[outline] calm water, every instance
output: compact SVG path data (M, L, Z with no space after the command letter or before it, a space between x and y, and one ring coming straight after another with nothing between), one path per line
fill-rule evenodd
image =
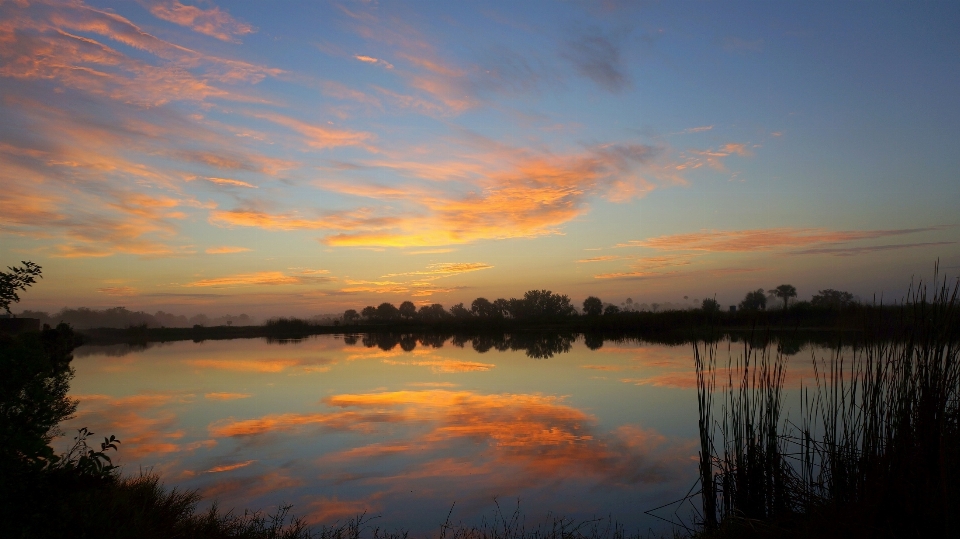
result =
M172 343L135 351L125 346L82 347L75 353L72 395L81 401L76 418L65 425L67 431L86 425L98 435L115 434L122 442L118 459L128 474L145 467L160 473L167 484L200 491L226 508L269 509L283 502L294 504L294 513L316 523L331 523L363 513L380 516L378 526L436 533L454 502L453 522L475 523L492 515L497 499L506 512L520 503L529 523L553 514L577 518L612 517L630 530L665 529L663 524L642 512L683 496L696 481L697 409L691 345L675 346L607 343L591 351L580 338L567 351L538 359L523 351L475 351L469 341L463 347L450 340L389 348L394 343L348 342L341 336L320 336L295 343L279 344L254 339Z

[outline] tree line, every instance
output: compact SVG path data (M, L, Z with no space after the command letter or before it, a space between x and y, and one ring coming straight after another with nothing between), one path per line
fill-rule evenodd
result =
M582 304L582 310L578 311L567 295L556 294L548 290L530 290L521 298L499 298L492 301L483 297L477 298L468 305L458 303L447 309L438 303L417 307L412 301L404 301L398 307L386 301L377 306L366 306L361 310L347 309L342 316L343 323L416 321L429 323L452 320L486 319L542 320L559 319L574 316L600 317L621 314L621 307L606 303L594 296L587 297ZM798 296L794 285L784 284L767 291L760 289L749 291L737 307L741 310L754 311L766 309L768 298L782 300L784 310L795 304L790 301ZM837 309L849 306L857 302L852 293L828 289L818 291L809 302L800 302L819 309ZM718 312L722 309L717 299L703 299L700 309L707 312Z

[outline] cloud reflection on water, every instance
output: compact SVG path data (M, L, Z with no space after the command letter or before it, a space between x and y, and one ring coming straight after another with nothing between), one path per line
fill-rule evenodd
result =
M328 336L279 345L254 340L176 344L129 355L128 371L104 370L111 359L86 356L79 372L84 390L78 422L122 439L121 456L129 471L147 465L181 488L195 488L224 507L259 509L281 502L294 503L297 514L319 524L362 514L382 514L386 523L427 530L455 503L459 516L468 520L489 511L494 498L522 498L529 515L552 511L581 518L620 505L617 519L635 510L624 506L689 488L690 460L696 453L695 438L665 431L658 403L634 400L643 391L618 381L590 381L581 366L607 365L618 369L617 377L654 375L689 356L686 347L605 346L599 356L563 336L546 344L555 353L567 348L571 353L531 362L528 344L541 351L541 341L534 339L483 339L481 349L503 350L480 358L470 339L416 338L417 348L406 352L394 339L366 339L366 347ZM134 388L141 393L116 395Z

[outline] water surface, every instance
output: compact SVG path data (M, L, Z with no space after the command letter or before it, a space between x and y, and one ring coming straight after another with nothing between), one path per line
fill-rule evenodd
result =
M697 405L691 345L671 346L632 342L586 346L582 338L499 351L487 342L438 338L379 339L372 337L319 336L283 345L259 339L172 343L136 349L123 345L77 349L72 395L81 401L77 415L64 430L86 426L100 435L115 434L122 442L118 458L127 474L148 468L160 473L168 485L197 490L226 508L269 509L283 502L295 504L293 512L313 523L331 523L363 513L382 516L377 525L435 533L455 502L452 520L473 523L495 510L495 500L511 511L518 501L530 522L551 514L576 518L611 517L633 531L665 528L643 511L682 497L696 481Z

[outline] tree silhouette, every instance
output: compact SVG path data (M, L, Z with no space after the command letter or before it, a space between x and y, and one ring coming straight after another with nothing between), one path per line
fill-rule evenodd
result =
M344 312L342 319L346 323L354 322L360 318L360 314L354 309L349 309Z
M361 314L366 321L371 321L377 317L377 309L372 306L368 306L362 309Z
M474 300L471 305L471 312L475 315L481 318L490 318L502 316L502 312L495 306L495 304L486 299L481 297Z
M390 321L398 319L400 315L399 310L393 304L386 302L379 304L376 310L376 314L379 319L385 321Z
M410 301L405 301L400 304L399 309L399 315L403 318L408 320L413 318L416 316L417 312L416 306Z
M603 310L603 306L602 302L598 297L590 296L584 300L583 305L583 314L589 316L598 316L602 314Z
M509 309L510 305L509 301L503 298L497 298L493 303L493 307L495 315L501 317L506 316L511 313Z
M621 312L619 307L615 305L611 304L609 304L605 306L603 313L605 315L613 315L618 314Z
M816 307L839 309L854 304L856 301L854 295L848 292L828 289L818 291L818 294L813 296L811 300L811 304Z
M466 309L462 303L458 303L450 308L450 314L455 318L460 319L464 319L471 318L472 314L470 310Z
M418 315L421 320L429 322L442 320L450 316L440 303L430 305L419 307Z
M720 306L717 300L712 298L707 298L703 300L701 308L705 312L720 312Z
M12 315L10 308L10 303L18 303L20 299L17 291L24 291L30 286L36 282L34 278L42 278L41 271L41 266L29 261L22 261L23 267L16 267L8 266L10 273L4 272L0 272L0 309L4 309L8 315Z
M747 293L743 301L740 303L739 308L742 310L754 311L759 310L765 310L766 304L766 296L763 289L757 289L756 291L752 291Z
M786 284L782 284L771 291L776 297L783 299L784 305L784 310L786 310L788 306L788 302L789 298L797 296L796 288L792 285Z
M510 314L515 318L521 319L526 318L540 318L572 315L576 312L575 308L571 305L569 297L565 295L555 294L548 290L530 290L524 294L523 299L512 298L509 303Z

